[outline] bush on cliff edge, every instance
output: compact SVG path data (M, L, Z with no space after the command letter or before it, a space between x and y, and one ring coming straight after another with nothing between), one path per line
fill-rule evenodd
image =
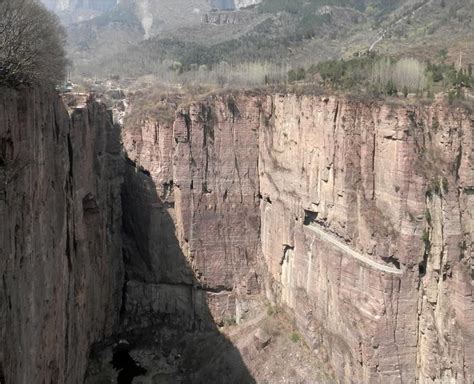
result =
M64 80L66 63L65 48L65 33L57 17L48 10L36 0L0 0L0 83L9 86L17 86L23 84L28 84L49 82L58 83Z

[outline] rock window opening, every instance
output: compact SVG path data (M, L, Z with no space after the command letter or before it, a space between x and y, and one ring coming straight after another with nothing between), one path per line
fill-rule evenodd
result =
M304 210L305 215L304 218L304 225L307 226L313 225L317 224L317 220L318 214L319 213L308 210Z

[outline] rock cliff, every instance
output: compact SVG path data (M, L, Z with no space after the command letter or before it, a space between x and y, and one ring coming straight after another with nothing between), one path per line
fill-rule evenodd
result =
M74 110L70 116L56 92L45 90L16 91L0 89L0 274L2 279L0 289L0 381L10 383L82 383L86 368L90 344L112 333L117 325L122 301L121 292L123 276L121 221L122 216L121 203L122 166L119 130L111 124L111 115L100 104L93 102Z
M98 341L90 355L87 384L117 378L110 365L116 341L123 337L142 345L131 354L146 366L148 378L157 376L178 382L208 382L251 383L255 380L287 383L277 365L263 378L251 359L268 368L265 350L271 337L246 334L245 325L229 333L238 350L215 326L261 318L262 297L286 309L310 349L341 382L392 383L471 383L474 377L474 305L472 297L474 212L473 113L467 109L435 102L431 105L358 101L349 98L283 94L267 95L245 93L211 96L184 106L168 105L172 113L160 104L158 118L149 116L127 121L120 134L104 107L93 101L68 113L56 94L44 91L1 91L0 102L0 346L0 383L83 383L91 344ZM251 351L246 339L256 338L260 347ZM280 353L275 342L267 349Z
M176 121L165 123L148 119L137 126L126 126L123 133L125 148L134 165L148 173L176 228L178 245L191 266L198 283L210 294L210 311L218 322L227 316L240 316L252 295L264 289L269 299L289 309L311 349L332 369L342 382L471 382L474 374L472 276L473 116L468 110L440 104L414 106L373 104L332 97L283 95L259 96L240 95L235 97L219 96L178 111ZM159 248L149 240L146 254L157 256ZM148 277L155 282L161 278L155 273Z
M274 300L285 304L294 311L298 323L310 346L332 365L338 376L346 381L369 382L471 382L474 374L474 355L472 349L472 262L473 116L467 111L434 104L430 106L374 105L333 98L279 96L266 98L259 140L260 191L264 199L261 206L262 250L273 284L269 290Z
M247 310L248 298L260 292L260 284L257 277L260 221L258 190L258 142L259 110L256 102L245 103L245 109L238 110L233 98L210 105L197 104L178 112L177 121L158 121L146 119L143 124L123 129L124 149L131 163L125 185L131 189L124 196L124 211L135 215L124 222L134 223L133 227L124 227L127 236L126 259L130 271L128 292L131 296L138 283L169 285L195 285L204 290L215 322L220 323L242 315ZM145 195L147 199L151 199L151 209L141 209L144 199L138 191L143 190L143 179L148 179ZM163 226L168 227L172 235L164 238ZM141 302L136 296L133 302Z

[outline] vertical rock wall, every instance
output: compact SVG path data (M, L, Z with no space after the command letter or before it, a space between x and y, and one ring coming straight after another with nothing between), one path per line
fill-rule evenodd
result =
M169 312L171 306L181 313L180 306L192 310L195 304L179 303L165 305L140 303L141 283L153 284L166 290L163 296L183 295L179 293L187 286L204 291L212 318L218 323L237 317L247 310L245 297L260 292L256 273L259 244L259 207L257 170L259 111L257 100L250 98L238 106L233 98L218 98L211 104L194 104L179 112L175 122L146 121L140 126L125 127L123 133L124 147L131 163L126 184L130 188L124 196L124 205L138 206L148 199L148 209L127 221L135 223L126 233L129 276L128 293L131 313L151 312L147 308L154 307L156 312ZM161 232L164 224L173 235L164 238ZM133 190L145 190L145 193L134 194ZM140 212L136 208L126 212Z
M257 97L241 95L237 97L217 97L198 103L179 113L173 126L149 121L140 128L127 127L123 138L128 154L138 168L145 170L153 181L152 189L165 204L176 231L177 246L188 261L199 285L209 292L211 312L217 321L239 310L234 300L247 292L258 292L256 272L266 268L265 286L269 299L290 308L309 345L336 373L342 382L470 382L473 374L472 327L472 206L473 172L472 117L469 111L440 104L421 106L371 104L343 99L288 95ZM150 254L150 260L161 260L158 247Z
M456 382L471 383L474 373L472 280L474 216L473 115L468 110L439 104L414 106L374 104L308 95L238 96L216 96L177 111L174 122L144 118L140 123L124 127L122 138L127 160L123 189L120 137L104 108L94 102L75 110L70 118L58 97L47 91L4 92L0 95L0 325L0 378L10 382L82 382L89 344L112 334L122 309L124 329L143 328L167 322L188 331L243 316L263 286L269 299L288 308L311 349L324 360L342 382ZM123 244L126 272L122 265Z
M440 105L410 107L399 105L373 105L341 99L306 96L267 97L262 118L259 166L261 195L262 251L272 283L269 289L270 297L293 310L300 328L310 346L331 365L342 382L471 382L474 374L472 276L472 256L473 120L468 111Z
M121 250L121 207L120 192L122 180L121 149L118 130L112 125L110 116L103 106L93 102L75 110L70 118L61 100L55 92L47 90L26 90L18 92L1 88L0 96L0 369L7 383L82 383L90 345L94 341L110 334L116 325L120 311L123 274Z

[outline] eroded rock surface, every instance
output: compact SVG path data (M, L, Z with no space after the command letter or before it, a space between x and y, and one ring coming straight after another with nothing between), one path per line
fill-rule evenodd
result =
M437 104L427 106L387 105L316 96L277 95L264 97L241 95L237 97L218 96L179 112L173 126L147 120L139 127L125 127L124 142L128 154L135 164L149 173L176 226L178 243L203 289L220 292L217 297L210 295L211 314L219 322L222 314L239 313L239 303L245 303L245 289L254 294L263 281L269 299L290 309L309 346L343 382L471 382L474 372L471 262L472 258L473 118L468 110Z
M97 340L89 367L89 384L118 376L110 363L114 346L123 335L135 348L126 352L148 371L141 380L203 382L207 379L241 382L310 382L314 376L329 381L330 376L307 369L315 355L341 382L426 383L471 383L474 377L472 270L474 164L472 159L474 118L468 109L440 104L414 106L363 102L336 97L240 94L214 96L175 110L171 119L145 117L123 127L122 138L126 159L121 158L118 134L104 108L94 102L75 110L71 119L57 97L47 92L5 92L1 94L0 115L0 264L0 322L1 326L0 373L9 382L83 382L88 347ZM278 320L278 335L269 328L255 340L257 329L265 325L261 302L264 295L277 307L282 306L294 320L295 329ZM305 364L290 363L291 372L284 371L285 350ZM310 355L296 347L300 341L311 349ZM215 324L231 330L222 335Z
M112 333L119 320L123 274L121 251L121 199L122 167L119 131L111 123L111 117L104 107L94 102L73 111L70 117L58 95L54 91L29 89L19 92L1 89L0 94L0 273L2 280L0 287L0 374L7 383L83 383L90 344Z
M248 304L246 298L261 292L257 275L260 219L258 188L258 140L259 110L256 100L249 99L243 109L238 109L233 99L216 101L212 106L197 104L179 112L174 124L147 120L141 126L125 127L123 133L124 148L130 160L126 178L124 200L126 214L134 214L126 221L134 224L125 228L127 239L126 253L130 272L128 287L129 303L140 303L141 294L136 292L140 284L151 284L159 290L173 292L184 298L178 291L193 289L206 292L204 296L199 292L187 296L194 299L207 298L209 309L214 321L221 325L226 320L241 317ZM133 307L129 312L144 312L139 308ZM149 208L143 210L143 204L147 204ZM186 306L192 309L196 303Z
M471 382L474 372L474 355L471 348L473 334L471 270L472 233L473 141L473 117L466 111L439 105L415 107L365 104L332 98L279 96L267 98L260 135L260 153L259 166L261 194L266 197L262 203L262 251L274 284L270 290L275 299L294 310L297 321L311 347L332 365L338 377L348 382L427 382L440 381ZM317 233L313 228L335 235L342 244L379 264L361 261ZM382 266L392 267L392 273L381 270Z

